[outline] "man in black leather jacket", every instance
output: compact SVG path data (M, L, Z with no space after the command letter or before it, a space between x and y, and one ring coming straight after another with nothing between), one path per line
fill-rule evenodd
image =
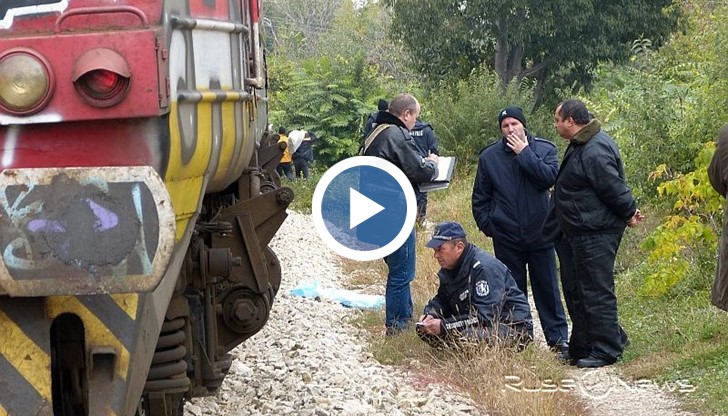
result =
M465 232L458 222L445 222L437 225L432 237L426 246L434 249L434 255L441 267L438 275L440 282L437 294L426 305L417 325L417 332L420 338L436 347L462 339L517 346L520 350L532 341L533 333L530 306L525 296L518 288L507 267L494 257L467 241Z
M555 183L553 211L549 213L549 217L555 216L560 228L571 247L574 271L573 327L570 342L569 357L577 367L600 367L612 364L619 358L628 341L626 334L619 325L614 282L614 261L626 226L634 227L644 218L638 209L625 179L621 157L616 144L611 137L602 130L598 120L591 118L584 103L577 100L566 100L557 107L554 118L556 131L569 142Z
M421 109L415 97L409 94L400 94L391 101L388 111L378 113L375 121L376 127L366 139L360 152L361 155L379 157L390 162L400 169L414 186L428 181L437 176L437 155L422 157L418 152L409 132L413 127ZM410 283L415 278L415 232L413 228L406 242L398 249L384 259L388 269L388 274L385 295L385 323L387 335L394 335L405 329L411 324L413 312Z

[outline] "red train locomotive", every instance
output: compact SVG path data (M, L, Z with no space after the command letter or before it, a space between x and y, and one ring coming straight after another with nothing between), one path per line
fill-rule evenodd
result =
M184 399L215 393L231 364L230 350L263 328L282 277L279 262L268 245L287 215L285 211L294 196L272 172L282 152L278 147L258 148L267 123L267 86L264 55L259 33L261 0L3 0L0 4L0 378L0 415L181 415Z

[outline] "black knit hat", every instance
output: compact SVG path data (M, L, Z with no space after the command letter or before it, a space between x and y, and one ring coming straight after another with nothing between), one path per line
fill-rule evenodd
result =
M511 117L516 119L523 124L524 128L526 127L526 121L525 117L521 108L516 106L512 106L504 109L499 113L498 117L499 129L501 126L502 120L508 117Z
M386 111L388 110L389 104L385 99L379 99L378 104L378 110L381 111Z

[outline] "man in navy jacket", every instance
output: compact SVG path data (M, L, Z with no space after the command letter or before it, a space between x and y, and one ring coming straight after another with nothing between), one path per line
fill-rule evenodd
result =
M472 211L479 229L493 240L495 256L509 268L520 290L527 295L527 273L530 277L534 300L547 343L551 347L562 354L568 351L568 326L559 291L555 255L553 243L545 241L541 231L549 206L549 189L554 185L558 169L557 150L554 144L546 140L534 137L526 132L526 119L520 107L507 107L499 113L498 120L503 135L501 139L483 150L480 155L472 197Z

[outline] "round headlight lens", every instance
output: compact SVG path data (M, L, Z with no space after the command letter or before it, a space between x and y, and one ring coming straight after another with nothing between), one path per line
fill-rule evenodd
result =
M38 57L24 51L16 51L7 54L0 59L0 105L11 113L26 114L38 110L48 96L50 89L51 81L47 65Z
M128 90L129 86L129 78L109 70L101 69L89 71L78 79L75 84L77 89L86 97L94 101L93 105L102 106L110 106L120 101Z

